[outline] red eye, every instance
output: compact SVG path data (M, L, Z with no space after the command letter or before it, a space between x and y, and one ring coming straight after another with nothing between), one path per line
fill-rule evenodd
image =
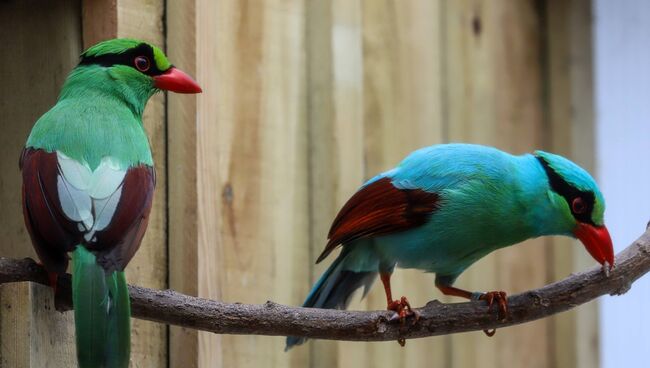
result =
M576 214L583 214L586 210L586 206L582 198L578 197L576 197L572 202L572 212Z
M134 64L137 69L142 72L145 72L149 70L150 66L150 62L148 58L144 56L139 56L134 59Z

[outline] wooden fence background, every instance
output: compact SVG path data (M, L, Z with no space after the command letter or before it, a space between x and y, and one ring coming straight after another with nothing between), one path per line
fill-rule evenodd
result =
M590 169L594 167L591 44L591 6L588 0L409 1L385 0L146 0L7 0L0 2L0 239L0 255L14 257L34 256L21 216L18 156L33 122L54 103L61 85L82 49L102 39L119 36L140 38L163 46L173 63L196 77L205 92L199 96L157 95L148 104L144 120L153 147L158 177L153 213L142 248L127 269L129 282L153 288L169 287L190 294L233 302L301 304L311 284L328 263L313 265L324 244L329 224L341 205L365 179L396 164L407 153L421 146L451 141L484 143L517 153L543 148L567 155ZM597 305L591 304L560 316L498 331L492 339L479 332L409 341L404 349L393 343L315 342L284 354L282 337L222 336L134 320L132 367L475 367L594 367L598 365ZM53 311L50 289L36 285L18 284L0 286L0 367L74 367L74 349L70 314ZM487 256L459 278L458 285L473 290L503 289L512 293L540 286L591 263L582 248L565 239L540 239ZM393 288L419 306L442 295L433 287L433 275L398 269ZM376 286L364 301L353 304L353 309L384 309L383 290Z

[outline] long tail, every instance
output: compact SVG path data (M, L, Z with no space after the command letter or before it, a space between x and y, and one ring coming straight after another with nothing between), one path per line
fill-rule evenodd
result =
M345 260L350 254L349 249L344 249L339 255L328 269L324 273L312 288L302 307L308 307L328 309L346 309L350 301L352 294L363 285L364 289L363 296L365 296L377 275L377 272L372 271L356 272L344 269ZM303 344L308 339L303 337L288 336L286 340L285 352L294 346Z
M125 368L129 366L130 352L130 304L127 285L124 272L115 271L108 275L96 261L96 257L82 246L78 246L73 254L72 292L74 309L77 353L79 368Z

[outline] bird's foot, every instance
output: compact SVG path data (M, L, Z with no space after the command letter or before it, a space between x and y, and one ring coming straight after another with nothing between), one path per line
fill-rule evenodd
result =
M392 321L399 320L403 325L407 317L415 316L415 318L413 323L418 322L420 315L420 313L414 310L411 306L407 298L402 296L400 300L394 300L388 304L387 309L397 313L389 319Z
M402 325L405 325L406 318L413 316L414 318L412 325L414 325L418 321L420 317L420 313L412 308L407 298L402 296L400 300L396 300L392 301L388 304L387 309L396 312L388 321L394 321L399 320ZM405 346L405 338L401 338L397 340L401 347Z
M488 305L488 312L492 312L492 305L497 304L499 309L498 314L498 321L505 321L508 317L508 313L507 296L505 292L501 291L491 291L480 294L477 299L486 301ZM491 337L496 333L496 329L482 331L489 337Z

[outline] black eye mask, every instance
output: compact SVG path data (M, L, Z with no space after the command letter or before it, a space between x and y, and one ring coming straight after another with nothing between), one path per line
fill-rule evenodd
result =
M124 65L129 66L142 73L151 76L155 76L163 74L165 72L157 68L156 62L155 62L153 49L149 44L143 43L133 48L129 49L122 53L110 53L106 54L89 56L85 54L82 55L79 65L98 65L108 67L115 65ZM150 66L148 70L144 72L137 69L135 65L135 59L139 56L145 57L149 60Z
M545 159L539 156L535 156L544 169L548 177L551 189L563 197L566 201L575 219L580 222L595 225L593 222L591 217L594 205L595 199L594 193L589 191L583 191L579 190L567 182L554 170L553 170ZM582 201L583 209L578 214L574 209L573 202L576 198L580 198Z

